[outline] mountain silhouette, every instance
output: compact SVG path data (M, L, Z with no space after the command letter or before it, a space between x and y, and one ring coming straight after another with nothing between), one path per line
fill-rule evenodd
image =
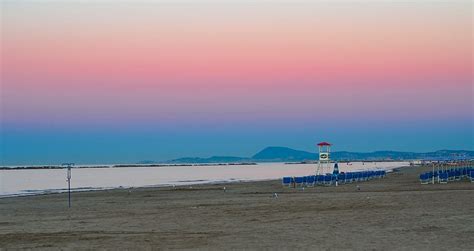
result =
M265 148L251 157L217 156L213 156L209 158L189 157L176 159L168 161L170 163L231 163L254 162L291 162L312 161L316 161L318 157L318 153L292 149L287 147L270 146ZM412 160L416 159L439 160L444 160L449 159L453 160L460 159L474 159L474 151L462 150L438 150L440 151L422 153L391 151L359 152L337 151L331 153L331 160L344 161L370 161L393 160Z

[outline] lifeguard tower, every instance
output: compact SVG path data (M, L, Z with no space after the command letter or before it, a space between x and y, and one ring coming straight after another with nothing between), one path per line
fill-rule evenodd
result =
M321 142L317 144L319 151L318 167L317 168L316 175L323 175L330 172L331 167L330 164L330 152L331 144L327 142Z

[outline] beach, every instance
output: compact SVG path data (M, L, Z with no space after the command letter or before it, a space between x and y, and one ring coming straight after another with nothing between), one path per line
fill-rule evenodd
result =
M430 167L403 167L381 179L342 185L337 187L291 188L282 187L281 180L216 184L205 184L169 187L118 189L99 191L76 192L72 194L72 208L67 208L67 193L5 198L0 199L0 248L5 249L23 248L45 249L215 249L349 249L366 250L370 249L471 250L474 239L474 184L467 181L451 182L447 184L421 185L417 176Z

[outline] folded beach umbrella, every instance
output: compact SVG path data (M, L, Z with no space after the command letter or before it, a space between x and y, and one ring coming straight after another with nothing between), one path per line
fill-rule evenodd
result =
M334 166L333 176L334 175L338 175L339 173L338 163L336 162Z

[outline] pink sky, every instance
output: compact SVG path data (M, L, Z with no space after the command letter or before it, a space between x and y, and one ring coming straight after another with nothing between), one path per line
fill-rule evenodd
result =
M245 121L251 124L278 124L283 121L294 120L306 125L326 120L336 120L347 126L360 119L403 124L435 120L441 117L472 122L473 104L472 5L471 1L448 1L443 3L432 1L303 1L299 3L263 1L234 2L198 1L191 3L163 1L122 1L116 3L98 1L2 1L1 67L2 124L32 127L54 125L64 129L75 126L91 129L120 123L127 126L167 124L172 127L185 121L210 122L232 125L237 121Z

